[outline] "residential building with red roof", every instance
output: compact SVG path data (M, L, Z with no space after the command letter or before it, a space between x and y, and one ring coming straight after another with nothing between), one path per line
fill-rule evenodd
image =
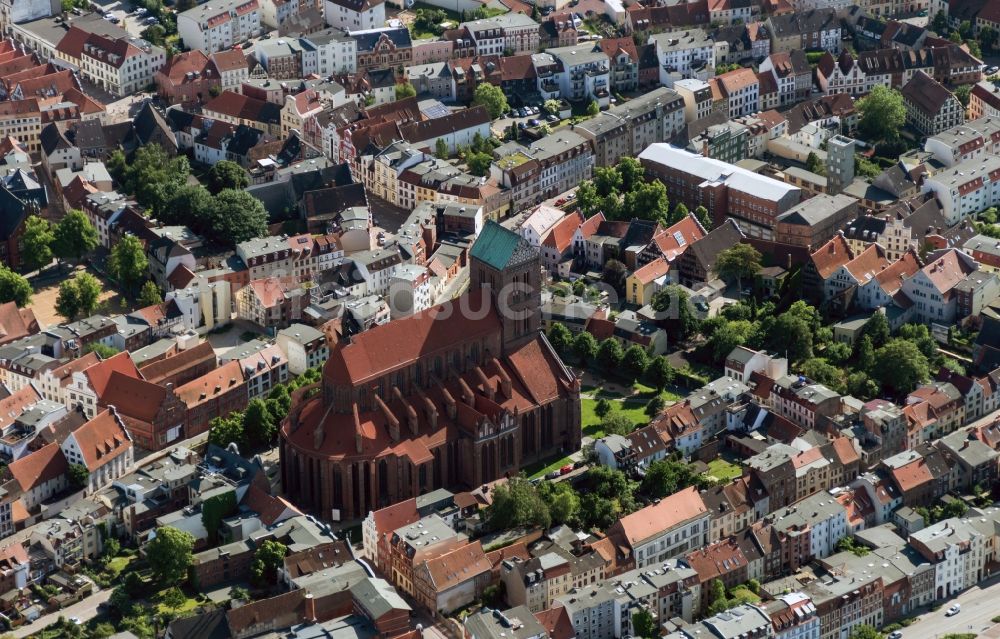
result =
M554 275L568 278L572 263L573 239L577 230L582 224L584 219L581 213L575 212L567 215L560 220L545 233L541 240L540 246L543 265Z
M174 55L154 76L158 94L169 104L189 105L202 103L208 100L213 89L222 90L222 79L213 59L208 57L203 51L196 49Z
M88 482L85 488L87 495L92 493L131 471L134 460L134 453L132 439L125 423L114 408L104 410L75 430L62 442L61 447L68 463L84 466L89 472Z
M475 541L433 558L426 559L415 567L413 573L415 596L418 603L428 610L439 611L445 614L466 606L477 600L491 581L492 567L484 552L480 541Z
M886 257L885 251L877 242L869 245L861 252L852 259L834 269L824 280L824 301L829 302L835 298L841 298L840 304L845 308L853 298L859 288L875 280L878 274L889 266L889 261Z
M701 605L702 609L706 609L710 603L711 582L718 579L729 589L747 581L749 572L749 564L734 536L718 541L687 554L684 558L686 562L697 574L701 587L702 600Z
M73 370L72 378L65 390L64 400L69 408L80 406L88 418L93 418L99 410L98 406L103 404L105 394L109 387L109 380L114 373L141 381L142 377L128 352L123 352L98 362L82 370Z
M58 443L53 442L40 449L10 463L4 473L5 477L3 488L6 494L0 502L0 534L8 535L17 527L23 526L31 516L35 515L38 506L43 502L61 493L69 487L69 480L67 475L68 463Z
M184 437L188 438L208 430L210 421L216 417L226 416L235 411L245 409L249 400L246 383L238 361L230 361L211 372L175 389L177 397L187 406L187 414L184 423Z
M101 396L101 406L114 409L119 417L125 424L136 445L147 450L159 450L182 437L184 433L185 419L187 410L185 404L177 397L175 390L165 385L154 384L138 377L130 376L114 370L110 377L107 390Z
M913 317L924 324L932 322L947 325L955 321L957 313L957 297L954 289L966 276L978 269L978 265L973 258L964 252L957 249L948 249L927 255L927 264L908 279L903 282L900 290L913 302Z
M726 101L729 117L733 118L754 113L760 111L760 83L756 73L752 69L740 68L709 79L709 84L717 87L722 98Z
M609 537L617 537L621 539L636 568L657 565L701 547L707 546L709 542L710 522L711 515L696 488L690 487L661 499L658 503L645 507L618 520L608 531Z
M251 280L249 284L237 291L235 301L238 318L255 324L264 328L284 327L302 319L302 312L309 303L309 297L306 291L300 287L290 277L271 277L267 278Z
M641 307L650 303L655 293L665 287L670 280L669 276L670 264L666 259L661 257L637 269L626 278L626 301Z

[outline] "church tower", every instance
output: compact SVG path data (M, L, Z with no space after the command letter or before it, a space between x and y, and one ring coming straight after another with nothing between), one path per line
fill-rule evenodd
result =
M504 353L509 352L534 337L541 328L541 262L539 252L517 234L494 222L489 220L470 250L470 289L478 288L489 289L494 311L499 314L502 324Z

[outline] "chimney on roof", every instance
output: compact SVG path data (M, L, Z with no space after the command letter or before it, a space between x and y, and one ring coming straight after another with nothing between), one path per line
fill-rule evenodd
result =
M317 620L316 616L314 596L310 593L305 594L305 616L308 621L315 623Z

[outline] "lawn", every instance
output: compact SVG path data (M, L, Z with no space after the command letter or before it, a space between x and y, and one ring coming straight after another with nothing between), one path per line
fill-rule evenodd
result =
M573 460L570 457L567 456L558 458L553 461L551 459L533 463L524 469L524 473L531 479L542 477L548 473L559 469L568 464L572 464Z
M106 566L106 571L116 577L122 573L134 559L134 556L125 556L119 555L111 559Z
M717 457L708 463L709 470L709 474L719 480L727 483L742 475L742 469L739 465L733 464L720 457Z
M600 426L602 420L595 412L598 399L582 398L581 403L583 434L595 439L605 436ZM614 409L621 412L631 419L637 427L647 424L649 420L645 413L646 400L624 400L607 397Z

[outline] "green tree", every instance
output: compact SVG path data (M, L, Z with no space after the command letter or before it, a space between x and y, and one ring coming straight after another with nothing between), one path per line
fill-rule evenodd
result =
M699 331L699 320L695 314L686 291L676 284L670 284L654 294L651 303L653 310L662 315L666 315L664 319L667 323L668 334L674 341L684 341Z
M786 312L779 316L775 321L770 331L769 347L775 352L785 352L791 362L801 362L813 357L813 333L808 321L790 312Z
M631 345L623 354L621 362L623 371L629 379L635 380L641 377L649 363L649 358L645 350L641 346L635 345Z
M212 228L216 241L234 244L264 236L267 232L268 216L262 202L245 191L227 189L222 191L216 196L212 219Z
M473 94L473 105L484 105L489 112L492 119L497 119L509 110L509 105L503 92L500 88L489 83L485 82L478 84Z
M450 151L447 143L443 137L438 138L435 144L435 156L439 159L448 159L450 156Z
M657 416L665 407L665 401L662 396L656 395L648 401L644 409L645 415L651 419Z
M612 411L605 416L601 422L601 429L607 434L626 435L634 430L635 424L623 413L616 411Z
M103 541L102 560L106 563L119 554L121 550L121 543L116 539L112 537Z
M108 264L109 271L112 275L123 287L127 294L131 295L135 293L138 286L145 279L149 266L145 250L140 240L132 235L126 235L113 247Z
M206 187L200 185L184 184L169 194L164 204L157 212L157 219L165 225L183 224L188 226L197 233L204 234L211 234L215 205L215 199Z
M36 215L32 215L27 218L24 231L21 240L21 249L20 254L24 268L31 272L46 266L51 262L53 257L52 246L55 240L55 236L49 223Z
M538 493L547 506L551 517L551 521L553 525L573 523L580 510L580 497L569 482L544 482L538 485Z
M622 179L622 188L625 192L629 192L633 190L644 181L645 170L644 167L638 159L630 156L625 156L618 162L617 169Z
M604 398L599 398L595 405L594 412L598 417L603 418L613 411L613 407L608 399Z
M584 217L590 217L602 210L604 198L600 196L594 183L590 180L586 180L581 183L576 192L576 203Z
M614 194L619 194L622 188L623 180L617 168L613 167L595 167L593 171L593 184L597 188L597 192L600 196L605 197Z
M936 13L931 23L932 28L938 35L946 35L948 31L948 26L947 17L943 10Z
M145 307L162 304L163 302L163 298L160 290L156 283L150 280L144 283L140 291L138 302L139 307Z
M586 111L587 115L592 117L598 115L600 112L600 106L596 100L591 100L587 107Z
M172 527L158 527L155 532L155 536L146 546L146 558L153 575L157 582L165 586L172 586L183 582L186 577L188 569L192 562L192 549L195 541L190 534Z
M55 226L53 249L57 256L62 259L73 259L79 262L84 255L94 250L98 245L98 233L88 218L82 211L73 209L69 211L63 219Z
M466 158L466 162L468 166L470 173L477 176L485 176L489 174L490 168L493 160L491 155L479 152L472 152Z
M605 263L602 275L602 281L615 290L618 295L623 295L628 274L628 270L625 264L615 259L610 259Z
M716 329L708 340L707 346L710 350L715 361L722 362L736 346L746 344L754 333L756 327L752 322L745 320L739 320L724 323Z
M967 108L969 105L971 90L971 85L960 85L954 89L954 96L959 100L963 107Z
M250 595L249 591L245 588L240 586L233 586L229 591L228 595L231 600L238 601L250 601Z
M122 351L106 344L99 342L93 342L86 347L85 352L92 352L98 355L102 360L106 360Z
M669 202L664 184L658 180L653 182L645 182L638 184L624 196L623 209L626 216L647 220L666 222L669 209Z
M659 637L660 633L656 622L652 614L645 608L639 608L632 616L632 620L633 636L645 639L653 639Z
M559 322L553 322L549 329L547 336L553 347L561 355L567 354L572 344L573 339L572 335L565 325Z
M191 172L187 158L183 155L171 158L160 145L154 143L140 146L130 163L126 163L123 185L126 191L134 193L138 202L158 213L170 195L186 183Z
M250 401L245 411L243 419L244 430L249 446L254 449L269 448L277 434L277 425L274 421L263 400L258 398Z
M522 477L515 477L503 485L496 488L493 494L493 502L486 510L485 520L487 528L491 530L501 530L514 527L527 526L535 526L546 530L551 524L551 516L547 506L540 496L535 486Z
M707 209L703 206L699 205L694 212L695 216L701 225L706 231L710 231L713 227L712 220Z
M667 358L662 355L651 358L644 372L644 378L647 384L651 385L657 391L661 392L670 384L674 377L675 373Z
M995 49L998 38L998 32L992 27L987 25L980 28L979 36L978 37L983 49L988 51L992 51Z
M891 340L875 352L875 362L871 375L881 383L883 387L891 387L901 394L909 393L920 383L928 379L930 370L927 358L914 342L904 339L897 339Z
M624 353L622 346L615 338L609 337L601 342L597 354L597 360L599 365L606 371L616 371L622 360Z
M573 350L581 364L585 365L590 362L596 357L598 349L598 345L594 336L587 331L583 331L574 338L573 345ZM0 270L0 285L2 285L2 270Z
M208 436L208 443L217 445L224 448L231 443L235 443L242 449L245 445L246 441L246 437L243 425L241 413L235 413L225 417L222 416L213 418L210 423L210 428Z
M829 363L826 359L819 357L814 357L803 362L801 369L803 374L807 377L817 382L825 385L833 389L840 390L844 389L843 369Z
M79 315L80 311L79 293L74 280L63 280L60 284L55 304L56 311L68 320L72 321Z
M166 590L162 595L161 599L163 604L172 611L175 611L186 604L187 598L181 590L181 589L175 586Z
M395 84L395 100L400 101L410 97L413 97L417 95L415 87L409 82L402 83Z
M726 590L724 584L720 579L717 578L710 581L709 586L708 603L710 607L720 602L726 602Z
M862 625L855 626L850 635L850 639L884 639L884 635L871 625L861 624Z
M581 500L579 518L583 526L589 528L606 529L623 516L633 512L636 508L634 482L629 481L622 471L605 466L598 465L590 468L583 478L584 485L580 492Z
M691 466L680 459L668 457L651 463L647 469L640 486L640 492L653 498L663 498L685 488L692 486L706 487L705 480L693 470Z
M561 104L559 100L549 99L544 102L543 107L548 113L552 115L559 116L561 109Z
M896 140L898 133L905 123L906 113L902 96L899 91L883 85L877 85L867 96L859 100L856 105L861 115L858 128L868 141Z
M207 175L208 188L212 194L217 194L226 189L242 190L247 188L250 183L249 175L245 169L237 163L229 160L223 160L214 164L209 171Z
M90 473L86 466L80 464L73 463L69 464L67 474L72 485L77 488L81 489L86 487L89 483Z
M288 550L284 544L273 540L264 540L256 550L251 568L252 579L259 584L267 584L274 583L277 579L277 571L282 565Z
M737 283L739 293L742 297L742 282L744 278L753 278L762 268L761 261L762 257L760 252L749 244L739 243L719 253L716 262L715 270L722 279L730 280L735 279Z

